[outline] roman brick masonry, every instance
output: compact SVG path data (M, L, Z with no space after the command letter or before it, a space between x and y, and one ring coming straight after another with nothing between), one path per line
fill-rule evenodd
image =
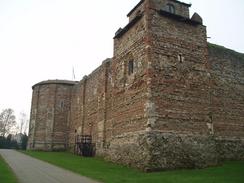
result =
M127 165L146 171L152 171L183 168L202 168L216 165L223 160L244 160L244 55L213 44L207 43L206 29L201 18L196 12L190 19L188 10L191 5L175 0L141 0L128 14L129 22L124 28L117 31L114 38L114 58L104 60L100 67L79 82L59 80L51 80L40 82L33 86L33 91L28 148L35 150L55 151L60 150L74 150L76 135L90 135L96 148L96 155L101 156L110 161Z

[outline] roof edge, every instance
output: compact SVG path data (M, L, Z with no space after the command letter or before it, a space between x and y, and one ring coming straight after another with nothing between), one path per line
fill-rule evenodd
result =
M36 84L32 86L32 90L33 89L37 86L42 85L57 84L70 85L71 85L71 86L76 84L79 82L77 81L63 80L44 80L46 81L42 81L38 83L36 83Z
M186 3L176 0L170 0L170 1L178 3L184 5L188 7L191 7L193 5L191 4Z
M116 38L120 38L121 37L132 27L143 17L143 15L139 15L137 16L122 29L121 27L118 31L117 31L114 37L114 40Z
M128 18L141 4L146 0L142 0L130 11L127 15Z

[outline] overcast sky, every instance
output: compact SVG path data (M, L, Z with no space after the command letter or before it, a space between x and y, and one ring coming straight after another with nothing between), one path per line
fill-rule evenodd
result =
M127 23L127 14L140 0L94 0L90 1L80 0L0 0L0 89L0 110L7 108L13 108L17 116L21 112L25 112L29 115L32 91L31 86L40 81L50 79L72 79L72 67L74 67L76 80L81 80L84 75L88 74L102 63L103 60L112 56L113 50L113 39L114 34L119 27L124 27ZM240 52L244 52L244 39L243 35L244 31L244 0L183 0L187 3L192 3L191 15L196 11L202 16L204 23L207 27L209 40L210 42L222 45Z

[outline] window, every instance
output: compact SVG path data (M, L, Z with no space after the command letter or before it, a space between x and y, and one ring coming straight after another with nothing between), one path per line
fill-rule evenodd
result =
M178 56L178 60L181 64L184 60L184 58L182 54L179 54Z
M171 13L174 14L175 14L175 8L173 4L167 4L166 6L166 10Z
M136 14L136 16L140 16L142 14L140 9Z
M134 70L134 61L132 60L130 60L128 64L128 75L129 75L133 74Z
M60 107L62 111L64 108L64 101L62 99L60 102Z

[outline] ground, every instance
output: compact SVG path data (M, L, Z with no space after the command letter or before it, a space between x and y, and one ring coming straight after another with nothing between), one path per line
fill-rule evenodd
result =
M0 181L1 183L4 179L4 182L2 183L17 183L17 180L15 176L12 171L7 164L2 158L0 155Z
M85 177L64 169L58 167L31 157L19 152L12 150L6 150L0 149L0 154L9 165L15 174L18 179L19 183L99 183L97 182ZM0 183L10 183L9 180L4 177L0 179Z
M183 170L171 171L152 173L144 173L134 169L111 163L103 161L102 159L96 158L84 158L74 155L70 153L62 152L37 152L28 151L26 154L45 161L75 172L85 176L90 177L103 182L108 183L170 183L207 183L244 183L244 162L237 161L235 162L226 162L221 166L198 170Z

